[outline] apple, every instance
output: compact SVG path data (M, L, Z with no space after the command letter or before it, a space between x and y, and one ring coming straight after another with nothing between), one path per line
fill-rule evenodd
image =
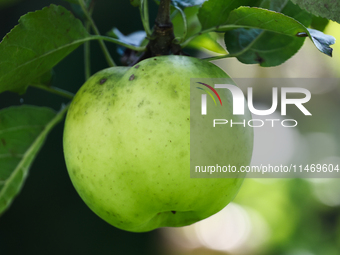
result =
M188 225L213 215L222 209L234 198L243 182L243 178L190 178L190 78L229 78L227 74L214 64L191 57L181 56L161 56L144 60L132 67L114 67L103 70L93 75L78 91L69 109L65 124L63 142L65 159L69 175L76 190L87 205L100 217L117 228L134 232L143 232L166 226L173 227ZM218 151L234 165L248 165L252 154L253 136L252 129L238 124L239 127L224 129L224 134L219 138L223 143L223 147ZM229 100L224 107L219 108L226 118L235 118L232 114L232 100ZM206 149L213 151L216 142L211 142ZM248 112L246 118L251 117Z

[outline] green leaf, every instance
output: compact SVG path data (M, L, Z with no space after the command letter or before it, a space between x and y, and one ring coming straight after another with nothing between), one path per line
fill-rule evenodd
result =
M293 18L287 16L281 13L260 8L248 7L241 7L231 12L229 17L226 23L226 25L216 29L219 31L225 31L240 27L247 28L253 28L262 29L274 32L291 36L295 36L302 32L308 32L305 26Z
M247 64L253 64L258 63L262 66L267 67L279 65L283 63L297 53L304 43L305 37L289 36L259 29L247 29L241 28L225 32L225 42L229 53L235 55L240 62ZM295 19L307 27L311 22L311 15L301 9L290 2L286 1L263 1L264 6L283 13Z
M340 14L340 2L337 0L292 0L293 3L298 4L301 8L306 10L311 13L317 16L335 21L339 23L340 23L340 17L339 12Z
M57 114L51 109L43 107L29 106L25 106L12 107L4 109L0 111L0 198L0 214L2 214L11 204L15 196L19 193L28 174L29 169L32 163L43 144L48 134L57 123L62 120L67 108L65 108Z
M216 28L217 31L228 31L237 28L250 28L261 29L293 37L300 37L300 39L308 36L314 43L317 48L322 52L330 56L332 49L328 46L335 42L335 39L333 37L322 34L316 34L311 35L309 31L305 26L295 19L280 13L259 8L241 7L231 12L226 25L221 26ZM329 38L326 40L323 38L325 37ZM332 40L328 39L332 37Z
M53 70L54 69L52 69L48 71L41 76L37 78L37 79L32 82L32 84L37 84L41 85L50 86L52 85L52 82L55 76L55 74Z
M0 45L0 92L8 90L23 93L29 84L50 70L59 62L85 41L90 36L80 21L73 16L68 10L63 7L54 5L50 5L42 10L27 14L21 17L18 25L11 30L4 38Z
M311 28L321 31L324 31L326 27L329 23L329 20L325 18L320 17L313 15L311 26Z
M202 30L205 30L210 28L219 26L225 24L227 22L230 12L239 7L242 6L252 4L250 3L254 1L248 0L210 0L206 2L205 2L200 9L198 15L199 20L202 26Z

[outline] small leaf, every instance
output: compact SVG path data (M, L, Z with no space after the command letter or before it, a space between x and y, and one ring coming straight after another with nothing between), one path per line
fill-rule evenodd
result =
M6 108L0 111L0 198L0 214L2 214L11 204L15 196L19 193L28 174L29 169L32 163L43 144L48 134L57 123L62 120L67 108L65 108L57 114L51 109L43 107L29 106L25 105L23 106Z
M27 14L21 17L18 25L11 30L4 38L0 44L0 92L8 90L16 92L23 92L28 85L42 75L50 70L60 61L84 42L86 38L90 37L80 21L73 16L68 10L63 7L54 5L50 5L42 10Z
M333 36L327 35L317 30L312 29L308 29L314 43L319 50L324 53L330 56L332 56L332 53L333 49L329 47L329 45L333 45L335 43L335 39Z
M298 4L301 8L317 16L335 21L339 23L340 23L340 14L339 16L340 10L340 2L337 0L292 0L293 4Z
M209 0L203 4L199 11L198 17L200 22L202 26L202 30L206 30L207 29L225 24L228 19L230 12L239 7L251 4L254 1L248 0Z

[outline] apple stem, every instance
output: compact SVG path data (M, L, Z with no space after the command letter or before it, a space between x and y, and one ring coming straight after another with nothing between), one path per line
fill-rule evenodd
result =
M152 33L149 39L149 42L146 48L146 51L131 65L134 65L139 62L147 58L150 58L155 56L170 55L183 55L181 47L177 41L176 43L173 27L170 16L170 8L171 0L160 0L160 3L157 16L155 22Z
M155 22L156 22L156 26L160 27L171 28L173 27L173 25L170 19L170 6L171 0L161 0L160 3L157 16Z
M160 3L157 16L156 18L152 36L149 43L147 47L150 52L151 52L151 56L167 55L179 53L180 49L179 44L175 45L174 42L175 37L173 27L170 16L170 8L171 0L160 0Z

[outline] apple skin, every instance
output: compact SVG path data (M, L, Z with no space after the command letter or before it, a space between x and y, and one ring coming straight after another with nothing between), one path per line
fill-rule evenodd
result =
M63 142L65 159L69 175L76 190L87 205L100 217L117 228L134 232L145 232L161 227L176 227L188 225L208 217L223 209L236 195L244 178L190 178L190 78L224 78L230 76L213 64L194 58L182 56L162 56L144 60L133 67L114 67L102 70L91 77L78 91L69 109L65 124ZM225 150L229 152L230 162L236 165L248 165L251 158L253 142L252 128L231 128L235 134L226 135ZM225 114L226 118L233 118L230 108ZM247 113L246 119L251 116Z

